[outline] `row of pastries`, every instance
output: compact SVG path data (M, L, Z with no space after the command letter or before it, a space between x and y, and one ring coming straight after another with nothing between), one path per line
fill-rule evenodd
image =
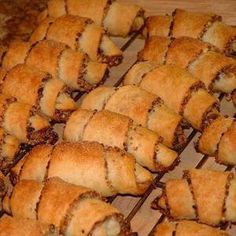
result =
M193 13L178 9L170 16L156 16L145 18L143 9L136 5L123 4L118 1L100 0L49 0L47 7L38 17L39 24L28 41L13 41L1 57L0 80L1 93L0 98L0 139L1 165L0 186L1 206L5 214L0 219L0 235L81 235L104 236L133 235L130 226L118 209L103 200L107 197L114 196L118 194L140 196L149 188L156 173L165 173L172 170L179 162L179 153L187 144L186 129L191 127L201 133L196 146L196 151L215 157L217 162L226 165L236 165L236 124L233 118L223 116L220 112L220 102L214 93L219 92L231 94L233 103L236 89L235 39L236 35L235 28L225 24L220 17L214 14ZM217 171L192 169L185 171L182 179L170 180L166 182L162 191L162 195L153 202L152 207L158 209L170 219L178 222L166 222L159 224L155 230L154 235L198 236L203 235L229 235L226 231L218 229L221 224L236 222L236 187L234 173ZM121 85L117 87L100 86L108 77L109 68L122 62L123 54L109 36L125 37L137 31L145 37L145 46L138 54L138 62L128 70ZM53 128L54 123L60 123L62 130L62 141L58 141L58 135ZM25 144L33 149L18 161L18 156ZM74 92L86 92L79 105L74 98Z

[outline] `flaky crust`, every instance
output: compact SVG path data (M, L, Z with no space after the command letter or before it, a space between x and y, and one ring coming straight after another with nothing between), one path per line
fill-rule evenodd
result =
M235 192L235 188L231 188L232 183L234 183L235 179L232 173L228 172L213 171L200 169L192 169L185 172L184 179L180 180L171 180L167 181L163 197L166 199L164 207L164 212L170 217L177 219L195 219L202 223L214 226L226 221L236 222L234 205L236 201L232 199L232 196ZM187 192L189 193L184 195L179 190L181 186L185 186ZM224 213L229 210L232 210L230 216ZM163 209L163 200L160 206L161 201L159 201L159 207ZM180 204L185 201L189 203L189 209L186 204Z
M166 56L168 51L169 44L171 43L171 41L169 38L165 37L150 36L152 37L147 38L145 42L144 48L138 53L138 60L143 61L152 61L158 64L164 64L166 60Z
M155 231L154 236L160 236L158 235L167 236L171 236L174 232L176 235L187 236L200 236L198 235L205 236L228 236L230 235L226 232L222 230L211 227L191 221L189 221L183 220L185 221L180 221L176 223L170 222L166 222L162 223L157 226Z
M164 139L164 143L170 147L176 148L182 145L184 141L183 131L181 126L182 118L174 112L167 108L156 95L147 92L135 86L130 85L126 85L118 88L119 89L105 87L101 87L94 90L89 93L82 101L81 108L90 109L94 110L95 109L100 110L104 109L124 115L128 116L132 119L137 123L154 131L161 135ZM137 78L136 73L134 73L129 77ZM177 128L179 130L178 135L176 132ZM177 136L181 136L180 140ZM129 79L125 79L126 81Z
M228 118L222 117L221 116L216 119L204 129L202 134L199 139L197 145L197 150L205 154L211 155L216 157L216 161L217 161L223 164L230 165L235 165L236 163L235 154L236 150L235 137L236 132L235 127L235 122L232 118Z
M176 38L183 36L191 37L193 38L197 38L201 37L202 34L209 23L214 22L214 21L219 19L219 17L213 14L209 13L210 14L204 13L206 14L200 13L194 13L179 9L176 9L173 14L174 14L174 21L172 33L172 36Z
M117 209L110 205L102 201L100 195L90 189L65 182L56 176L55 178L48 179L44 184L33 180L23 180L17 183L10 198L10 202L11 214L15 217L25 217L29 219L33 219L37 218L41 222L47 225L53 225L51 231L56 227L60 233L64 235L67 231L71 231L70 235L78 235L73 229L78 227L78 222L81 231L86 232L87 236L94 230L104 226L102 224L108 224L111 219L118 229L118 233L122 234L122 230L125 226L124 219ZM103 229L109 234L110 229Z
M97 190L105 196L110 196L119 193L140 194L144 192L149 185L152 179L152 175L146 170L139 166L131 155L114 148L107 148L95 142L79 142L75 143L65 143L57 144L52 150L52 146L43 145L33 149L25 158L23 162L14 171L15 179L32 179L40 181L43 179L57 176L68 182L78 185L83 184L83 185ZM92 174L96 172L96 179Z
M87 141L95 141L108 146L117 147L125 150L134 155L138 163L147 168L153 171L162 171L171 167L174 163L177 157L177 154L160 143L160 136L148 129L132 124L132 120L125 116L105 110L97 112L93 112L89 110L85 110L79 109L71 115L65 127L64 134L65 141L78 141L82 140Z
M144 33L146 33L146 36L150 37L153 36L157 36L168 37L169 35L171 25L172 21L172 17L167 15L163 16L150 16L146 19L145 23L145 27L146 29Z
M7 235L16 236L32 236L30 235L39 236L45 236L49 234L53 236L55 236L60 235L53 228L52 226L50 229L50 226L42 224L37 221L28 219L25 219L21 217L11 217L7 215L5 215L1 217L0 222L0 235L3 236L9 236Z

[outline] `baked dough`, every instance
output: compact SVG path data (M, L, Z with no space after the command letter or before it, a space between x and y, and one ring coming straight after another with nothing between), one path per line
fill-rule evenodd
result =
M80 50L88 55L91 60L103 62L108 64L111 66L118 65L122 60L122 52L107 35L102 27L94 24L92 20L85 18L77 16L65 15L58 18L54 18L50 17L43 20L35 30L31 36L30 41L33 44L41 40L45 39L57 41L61 42L66 44L74 50Z
M65 44L51 40L44 40L34 44L29 43L31 42L15 41L11 43L8 50L3 59L2 65L4 69L9 70L18 64L26 63L27 65L32 66L40 70L51 74L55 79L59 79L67 85L73 90L88 91L95 87L104 80L107 68L107 64L93 61L89 60L88 56L82 52L72 50Z
M131 153L139 164L153 171L157 172L167 170L173 167L176 162L178 156L177 153L163 145L161 141L161 137L154 132L136 124L128 117L112 112L106 110L96 111L81 109L79 109L71 114L67 122L64 131L64 140L72 142L81 141L95 141L108 146L117 147Z
M12 176L12 180L33 179L39 181L43 181L44 179L57 176L68 182L78 185L82 184L87 187L94 189L99 192L104 196L109 196L117 194L117 193L138 195L144 193L152 181L152 174L137 163L133 156L117 148L107 147L95 142L77 142L75 143L60 143L55 146L47 145L40 145L32 149L32 151L27 154L24 159L20 162L11 170Z
M45 72L40 71L34 67L24 64L18 64L7 72L1 82L1 90L6 96L10 96L16 98L20 102L28 104L34 107L37 111L41 112L48 117L60 122L64 121L70 112L76 109L77 106L74 100L72 99L70 90L68 88L62 81L57 79L53 79L51 75Z
M220 16L210 13L206 13L192 12L180 9L176 9L171 16L151 16L147 18L145 25L145 35L150 36L161 36L165 37L170 36L176 38L183 37L183 36L200 39L215 46L222 52L224 52L229 55L234 55L236 51L236 27L228 25L223 22Z
M39 20L41 20L48 16L54 17L58 17L67 14L80 16L89 18L93 20L97 25L101 25L110 35L117 36L125 37L129 34L136 31L140 30L144 23L144 10L140 7L136 5L132 4L125 4L118 1L100 0L79 0L81 1L73 0L49 0L47 9L42 12L39 17Z
M215 92L219 92L230 93L236 88L236 60L232 58L228 57L221 53L216 50L216 48L209 44L197 39L186 37L182 37L171 40L167 37L153 36L146 39L145 45L143 49L138 53L138 59L141 61L148 61L155 62L161 64L170 64L179 66L187 70L204 83L208 90Z
M33 180L22 180L15 186L12 193L9 197L9 204L13 217L26 218L34 220L36 219L40 222L47 225L52 225L52 227L56 227L61 234L74 236L81 235L124 235L130 231L128 224L125 223L123 215L115 208L109 204L101 200L99 194L88 188L71 184L64 181L57 177L49 178L44 184Z
M55 236L59 236L59 232L51 225L46 225L34 220L22 218L23 217L12 217L5 214L0 219L0 235L3 236L9 236L7 235L15 236L33 236L31 235L38 236L48 236L46 235Z
M177 220L196 220L201 223L216 226L224 222L236 222L236 216L235 198L236 194L236 180L233 173L208 170L204 169L192 169L185 172L183 179L176 179L167 181L161 197L154 202L153 207L157 201L157 207L161 209L167 216Z
M156 132L164 139L163 143L168 146L172 148L178 149L185 143L186 139L183 129L183 121L182 117L178 115L174 112L165 106L160 98L153 94L147 92L135 86L128 85L117 88L113 87L100 87L95 89L83 98L81 105L81 108L86 109L95 110L95 109L99 111L103 109L118 113L129 117L136 123ZM138 79L141 75L135 72L134 76L130 75L133 78ZM142 74L142 69L140 71ZM145 71L144 67L143 71Z
M50 126L49 121L43 116L39 113L36 112L34 108L30 105L16 101L16 99L4 95L0 95L0 115L2 118L0 123L0 127L4 129L6 133L15 137L22 143L26 143L34 145L34 144L47 142L50 143L55 143L57 140L57 135Z
M176 223L174 222L165 222L158 225L155 230L154 236L171 236L174 234L178 236L225 236L229 236L229 234L225 231L215 228L202 224L192 221L188 221L184 220Z
M200 137L196 146L197 150L198 151L205 154L216 157L216 161L223 164L228 165L236 165L236 121L233 119L220 116L208 125L203 131Z
M172 109L177 113L184 116L184 117L195 129L202 130L206 123L210 122L212 118L218 115L218 106L219 108L218 100L214 97L207 93L202 82L198 80L185 70L180 67L173 65L159 65L152 62L138 62L128 72L124 80L124 84L126 85L130 84L139 86L149 92L155 94L161 98L168 107ZM197 116L195 115L195 111L197 112Z

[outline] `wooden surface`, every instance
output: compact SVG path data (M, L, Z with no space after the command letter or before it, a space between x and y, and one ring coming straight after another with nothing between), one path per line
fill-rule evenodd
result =
M171 13L176 8L182 8L194 11L203 11L208 12L210 11L222 15L224 20L229 24L236 24L236 0L230 0L226 1L218 0L220 1L213 0L203 1L171 0L121 0L119 1L136 3L142 6L147 11L147 15L164 14ZM160 189L155 189L148 197L137 213L134 216L131 221L132 229L140 234L138 236L147 236L156 223L160 216L160 212L151 209L150 206L151 202L161 193ZM199 135L198 133L192 141L181 155L181 164L172 171L165 175L162 181L172 178L181 178L184 169L194 168L203 156L195 151L194 145ZM136 39L124 53L124 60L122 64L117 67L111 69L110 77L106 83L108 85L113 85L127 70L135 61L137 53L143 46L144 41L141 39ZM112 204L119 208L124 215L128 216L140 199L139 197L119 196L115 198ZM227 114L232 116L235 112L235 108L233 108L232 104L228 102L224 99L221 104L221 109L223 114ZM219 170L225 170L226 167L215 163L214 158L209 158L203 168L207 168ZM124 39L115 38L114 41L120 46L125 43ZM227 230L229 231L231 236L236 235L236 226L232 226L232 228Z

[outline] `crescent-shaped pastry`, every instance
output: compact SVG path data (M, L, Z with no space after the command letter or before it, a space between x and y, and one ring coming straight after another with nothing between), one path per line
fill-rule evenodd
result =
M126 85L130 84L139 86L147 91L155 94L161 98L167 106L184 117L193 127L201 131L205 125L218 115L218 106L219 108L218 100L206 91L203 83L195 78L188 72L180 67L173 65L159 65L152 62L139 62L131 68L125 77L124 84Z
M234 175L230 172L213 171L204 169L192 169L185 172L183 179L175 179L167 181L161 197L153 202L153 207L159 208L169 217L176 220L196 220L201 223L204 223L209 225L216 226L224 222L236 222L236 203L235 205L236 197L236 180Z
M231 93L236 87L236 60L232 58L228 57L221 53L217 52L216 48L209 44L197 39L187 37L183 37L177 38L172 40L165 37L153 36L146 39L145 45L143 49L138 53L138 59L141 61L147 61L154 62L160 64L170 64L179 66L186 69L205 84L209 91L218 92Z
M229 55L234 55L236 51L236 30L235 26L231 26L226 24L222 21L221 16L216 15L211 13L192 12L180 9L176 9L172 14L172 16L151 16L146 19L144 34L147 36L160 36L165 37L170 36L174 38L184 37L188 37L200 39L215 46L222 52L224 52Z
M57 41L64 43L70 47L74 50L80 50L88 55L90 59L94 61L98 61L106 63L110 66L118 65L122 59L122 52L113 42L107 35L102 27L95 24L90 19L77 16L65 15L58 18L54 18L50 17L43 20L35 30L31 36L30 41L33 44L41 40L47 39Z
M57 176L70 183L78 185L82 185L93 189L105 196L109 196L117 194L127 194L138 195L144 193L152 181L152 174L137 163L133 156L117 148L107 147L95 142L77 142L75 143L60 143L55 146L47 145L40 145L32 149L32 151L27 154L24 159L15 166L11 171L12 175L11 179L14 183L19 179L31 179L39 181L43 181L48 178Z
M82 141L95 141L108 146L117 147L131 153L139 164L153 171L158 172L168 170L173 167L178 156L177 153L163 145L159 135L154 132L136 124L129 118L125 116L105 110L97 112L91 110L79 109L71 114L67 122L64 131L64 139L71 142Z
M55 236L59 236L59 232L56 230L54 226L50 225L42 224L41 222L34 220L24 218L20 217L12 217L5 214L0 219L0 235L3 236L11 235L12 236L33 236L31 235L38 236L48 236L46 235Z
M203 131L197 143L196 147L197 151L211 156L215 156L217 162L227 165L236 165L236 121L233 119L220 116L207 126Z
M144 23L144 10L140 7L136 5L132 4L125 4L118 1L100 0L79 0L81 1L73 0L49 0L47 9L42 12L39 17L39 21L49 16L54 17L59 17L65 15L65 14L74 15L85 17L92 19L97 25L102 25L107 32L111 35L116 36L126 37L131 33L140 30Z
M204 236L202 235L209 236L229 236L229 235L226 231L222 230L212 227L192 221L182 220L184 221L172 222L166 222L162 223L157 226L153 235L154 236L170 236L176 234L174 235L183 236Z
M177 149L181 147L186 141L186 138L183 129L183 121L182 117L178 115L174 112L164 105L161 99L155 95L147 92L135 86L128 85L117 88L113 87L99 87L90 92L89 94L84 97L81 104L81 108L86 109L95 110L95 109L99 111L103 109L118 113L129 117L136 123L156 132L164 139L163 143L168 146ZM134 78L139 79L138 72L137 72Z
M39 143L45 143L45 139L49 143L54 143L58 139L57 135L50 126L49 121L44 117L35 111L35 109L30 105L23 103L17 102L15 98L4 96L6 95L0 95L0 113L1 119L0 126L4 129L6 133L15 137L22 143L27 143L33 145Z
M1 83L1 92L7 96L10 96L15 98L20 102L28 104L34 107L38 111L42 112L44 114L48 117L60 122L64 121L72 111L76 109L77 105L71 96L71 92L68 88L62 81L57 79L53 79L51 75L47 73L40 71L34 67L23 64L19 64L7 71Z
M99 194L92 190L82 186L73 185L66 182L57 177L49 178L44 184L33 180L22 180L14 187L13 191L9 197L9 206L10 212L14 217L31 219L50 226L57 228L61 235L69 235L73 236L82 235L126 235L125 233L130 232L129 225L125 223L123 215L115 208L102 200Z
M2 65L4 69L9 70L18 64L26 63L27 65L32 66L42 71L49 73L56 79L61 80L73 90L88 91L95 87L104 80L107 69L107 64L103 63L96 62L89 60L88 56L82 52L73 50L71 49L65 44L51 40L38 41L40 42L33 44L29 42L15 41L11 43L8 50L2 60Z

